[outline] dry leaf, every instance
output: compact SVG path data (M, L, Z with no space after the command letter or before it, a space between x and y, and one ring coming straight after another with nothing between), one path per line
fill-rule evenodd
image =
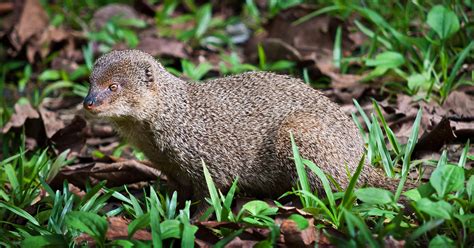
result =
M47 14L42 7L39 0L25 0L23 5L18 7L19 1L15 1L15 8L21 9L19 12L19 16L17 16L17 22L13 28L13 30L10 35L10 41L16 51L20 51L24 44L31 38L35 36L39 36L47 27L49 22Z
M91 23L98 30L100 30L112 17L116 16L120 16L120 18L127 19L138 19L139 17L135 10L130 6L125 4L117 4L113 3L115 4L110 4L100 8L94 13Z
M51 138L52 143L55 145L55 149L57 149L57 152L60 153L65 150L70 149L69 157L75 156L80 153L85 144L86 140L85 134L86 122L83 118L79 116L75 116L71 123L65 127L57 131Z
M24 125L26 120L29 119L39 119L40 116L38 112L33 108L29 102L26 102L22 103L17 103L13 106L15 111L8 122L5 125L2 130L3 133L7 133L12 127L16 128L20 127Z
M93 161L86 163L81 163L63 167L58 175L55 179L56 182L62 182L63 180L67 180L77 186L82 187L90 180L92 184L94 184L107 179L107 186L112 187L146 181L153 181L161 178L162 174L157 170L144 163L134 160L121 160L118 162L113 162L109 158L109 162L103 162Z
M155 57L160 57L160 56L176 58L188 58L185 47L185 44L174 39L160 38L152 37L148 36L141 39L140 43L138 44L137 49L141 50L150 54Z

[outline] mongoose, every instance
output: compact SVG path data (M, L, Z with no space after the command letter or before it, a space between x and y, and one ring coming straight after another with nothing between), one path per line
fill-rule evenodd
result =
M348 171L353 174L364 151L364 145L358 129L339 107L321 93L293 77L265 72L251 72L200 82L187 82L174 76L150 55L136 50L112 51L99 58L95 63L90 79L91 84L88 96L84 99L84 107L98 116L110 120L124 138L144 152L157 169L161 170L178 189L180 194L188 192L196 201L208 195L202 167L202 160L206 164L217 187L224 192L237 176L239 190L247 195L259 197L277 197L293 188L298 181L290 139L291 131L303 157L313 161L326 173L331 176L344 188L349 184ZM394 189L397 183L387 179L371 165L365 165L359 179L359 185L365 184ZM314 189L322 192L322 186L315 173L309 173L309 180Z

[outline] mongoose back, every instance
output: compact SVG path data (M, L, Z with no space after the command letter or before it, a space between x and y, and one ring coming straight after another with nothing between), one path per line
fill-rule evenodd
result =
M294 187L298 179L294 162L290 137L291 131L303 157L312 161L345 188L349 183L348 172L354 172L362 156L364 149L363 141L356 126L339 107L318 91L292 77L265 72L252 72L201 82L186 82L172 75L150 55L136 50L112 51L97 60L90 78L91 85L88 96L84 99L84 108L111 121L121 135L132 144L143 151L157 169L161 170L182 194L187 192L194 199L201 199L208 195L202 166L204 160L217 187L224 191L230 187L237 176L239 189L247 195L259 197L277 197ZM365 184L393 189L396 184L384 178L382 174L371 166L365 165L359 179L359 185ZM323 192L321 182L312 172L308 176L313 189Z

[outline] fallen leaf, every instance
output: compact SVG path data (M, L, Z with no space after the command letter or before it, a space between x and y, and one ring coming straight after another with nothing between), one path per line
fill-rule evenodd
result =
M137 49L141 50L150 54L155 57L160 57L165 56L163 57L180 58L188 58L186 51L185 44L179 41L173 39L152 37L148 36L148 37L141 38L140 42L137 47Z
M102 7L100 8L95 12L91 21L92 25L98 30L100 30L111 18L115 16L119 16L124 19L139 19L139 16L134 9L130 6L125 4L120 4L114 3Z
M35 56L39 53L40 58L44 59L50 52L51 46L55 43L59 43L63 41L68 40L69 34L65 30L61 28L57 28L50 26L37 35L38 38L30 40L28 43L26 51L28 60L32 63L35 61Z
M15 5L11 2L2 2L4 3L0 3L0 14L2 15L6 13L8 13L13 10L14 6Z
M42 7L39 0L25 0L22 6L20 3L22 1L15 1L15 8L22 9L19 12L19 16L17 16L17 22L14 27L9 37L11 43L16 51L20 51L24 44L31 38L35 36L39 35L47 28L49 20L47 14Z
M267 28L269 38L277 38L295 47L305 58L314 59L311 53L320 53L324 51L331 53L334 42L335 32L338 25L342 24L342 22L336 19L326 15L317 16L307 21L297 25L292 23L315 10L314 8L304 5L300 5L281 11L276 17L272 19Z
M58 154L68 149L72 150L71 151L68 156L70 158L75 156L80 153L83 148L86 141L85 132L86 125L86 121L81 117L76 115L70 124L54 133L51 138L51 142L53 143Z
M281 232L284 237L285 244L289 247L312 247L315 242L316 244L316 234L314 224L314 218L308 219L309 225L305 230L300 230L296 222L292 220L288 219L282 221L280 227Z
M251 248L255 246L258 242L259 241L251 240L246 240L239 237L235 237L233 240L225 245L226 248Z
M114 217L109 217L107 218L108 224L108 229L106 235L107 239L110 240L123 239L127 239L128 237L128 225L130 224L130 220L129 220L122 216L118 216ZM151 234L149 231L143 230L137 230L139 231L135 232L132 238L136 240L151 240L152 238Z
M128 226L131 221L122 216L114 216L112 217L107 217L108 226L106 234L106 239L109 240L128 239ZM76 238L75 239L75 244L86 244L90 247L95 247L95 241L89 234L83 233ZM133 235L132 239L137 240L152 240L151 232L144 230L139 230Z
M280 39L274 38L267 38L269 39L265 39L262 43L262 46L265 52L266 56L266 57L269 61L286 60L296 61L300 61L302 60L302 56L298 50L291 45Z
M64 122L59 117L57 112L48 110L45 106L44 104L40 104L39 108L39 112L43 121L45 128L46 134L48 138L51 138L54 134L65 126Z
M450 124L450 122L447 118L443 118L430 132L425 132L420 138L414 149L413 154L413 158L421 157L424 153L431 152L438 152L444 145L452 142L456 137Z
M161 178L162 174L157 170L140 161L132 160L123 160L123 159L116 162L102 162L94 161L87 163L81 163L63 167L56 178L53 180L56 185L60 185L62 181L67 180L77 186L83 188L89 180L93 184L94 184L107 179L107 187L113 187L145 181L154 181Z
M8 122L5 125L2 130L4 134L8 132L12 127L14 128L18 128L24 125L26 120L29 119L39 119L40 116L37 110L34 109L29 102L30 101L21 101L23 102L18 102L14 105L14 109L15 111Z

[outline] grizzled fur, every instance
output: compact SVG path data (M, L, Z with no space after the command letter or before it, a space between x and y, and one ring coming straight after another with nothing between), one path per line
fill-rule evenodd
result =
M274 198L291 189L298 181L291 150L290 131L292 132L303 157L313 161L326 173L330 175L344 187L348 185L348 171L353 174L363 153L364 146L357 128L336 104L298 79L266 72L252 72L211 80L201 83L188 83L167 72L152 56L139 51L129 50L112 52L103 56L96 62L91 78L90 94L96 94L100 100L92 112L108 119L115 125L121 135L138 148L183 192L191 193L194 199L200 199L207 194L201 159L205 162L217 186L224 191L229 188L233 180L238 177L240 190L249 195ZM394 189L397 182L388 181L371 166L365 166L360 176L359 183ZM313 188L323 191L320 182L314 174L310 172L309 178ZM120 88L115 92L107 91L107 85L117 83Z

